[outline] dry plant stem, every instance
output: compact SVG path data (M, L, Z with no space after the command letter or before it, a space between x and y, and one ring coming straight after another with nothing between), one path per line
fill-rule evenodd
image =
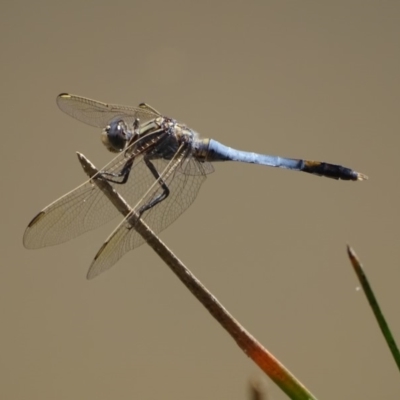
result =
M291 399L311 400L315 398L290 372L251 335L240 325L218 301L185 266L135 213L130 220L134 225L138 233L146 240L148 244L162 259L171 269L197 299L204 305L211 314L227 331L233 338L239 346ZM80 162L85 172L103 192L124 217L131 212L131 208L106 180L97 175L98 171L82 154L77 153Z

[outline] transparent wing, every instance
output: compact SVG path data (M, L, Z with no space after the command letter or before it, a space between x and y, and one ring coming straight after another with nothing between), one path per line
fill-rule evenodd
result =
M106 127L109 122L115 118L120 117L127 123L132 123L138 117L142 123L159 116L159 114L152 108L144 104L138 107L108 104L82 97L70 94L63 93L57 96L56 102L59 108L68 115L76 119L89 125L102 128Z
M39 248L59 244L67 241L106 223L118 215L118 212L112 205L97 186L89 180L52 203L35 216L29 224L24 234L23 243L26 248ZM147 150L143 146L140 153L131 155L135 158L131 171L128 182L124 184L109 183L131 204L136 204L154 182L154 178L149 172L143 160L143 153ZM119 154L101 170L101 172L118 173L128 160L123 152Z
M180 154L176 154L175 158L167 164L165 160L155 160L153 163L170 190L169 196L164 200L143 214L142 219L156 234L162 231L180 216L193 202L197 195L200 188L206 177L206 174L212 172L213 168L209 162L201 163L194 158L190 156L190 149L184 149ZM110 236L103 245L95 257L90 267L87 275L88 279L91 279L112 267L124 254L144 243L144 240L129 223L126 217ZM153 186L136 206L134 210L137 210L163 191L157 182Z
M107 203L95 185L92 184L88 181L51 204L44 209L32 219L25 231L23 239L24 246L29 249L33 249L60 244L80 235L90 230L98 227L117 216L116 210Z

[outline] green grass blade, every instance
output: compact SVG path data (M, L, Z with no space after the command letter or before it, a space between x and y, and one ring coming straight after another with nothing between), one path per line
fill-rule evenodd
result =
M371 287L369 283L360 261L357 256L353 249L349 246L347 246L347 250L350 260L366 296L371 307L377 320L379 326L391 352L400 371L400 353L395 341L392 335L388 325L380 309L379 305Z

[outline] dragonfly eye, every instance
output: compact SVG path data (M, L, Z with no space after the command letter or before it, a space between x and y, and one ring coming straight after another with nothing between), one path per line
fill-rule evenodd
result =
M124 150L132 135L124 121L120 120L117 120L112 122L106 127L102 133L102 141L109 151L114 152L120 152Z

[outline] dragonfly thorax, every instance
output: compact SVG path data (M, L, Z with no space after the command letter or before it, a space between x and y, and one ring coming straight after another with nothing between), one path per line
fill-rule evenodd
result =
M103 130L101 138L103 143L109 151L114 152L120 152L124 150L128 143L131 139L133 135L132 131L129 129L127 124L122 120L113 121Z

